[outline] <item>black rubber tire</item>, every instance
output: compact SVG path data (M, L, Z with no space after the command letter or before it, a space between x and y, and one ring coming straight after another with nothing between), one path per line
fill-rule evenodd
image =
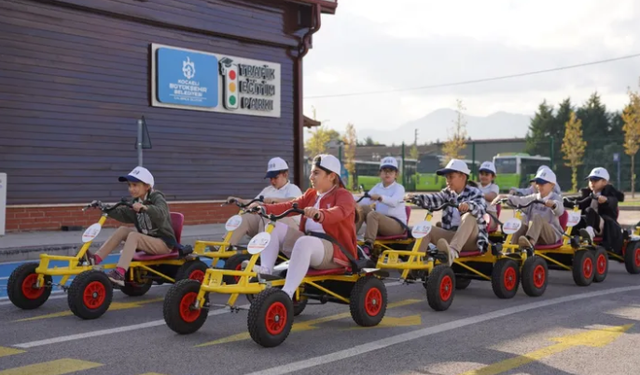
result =
M524 263L521 273L521 283L524 291L528 296L535 297L541 296L546 290L548 283L548 266L545 260L537 256L531 256L533 257L528 257Z
M293 318L294 314L292 301L287 294L278 288L268 288L256 295L254 300L250 307L247 321L248 329L251 337L255 342L264 347L274 347L279 345L284 342L290 333L293 323ZM270 314L272 307L282 314L277 315L277 322L281 324L280 329L276 332L270 332L267 324L268 312ZM284 323L280 323L280 319L284 319Z
M634 241L628 243L626 248L624 257L625 261L625 268L629 274L640 274L640 262L636 262L637 259L640 259L640 241Z
M595 260L594 265L595 263L595 272L593 282L598 283L603 282L606 278L608 274L609 259L607 251L601 246L597 246L594 256Z
M426 290L427 302L432 309L436 311L446 311L451 305L455 296L456 282L455 274L451 268L446 265L437 265L429 274L426 283Z
M353 319L358 325L365 327L377 326L383 318L386 312L387 302L387 294L386 287L380 279L372 275L366 275L355 282L350 294L350 312ZM367 299L372 291L379 295L379 300L372 300L379 306L379 310L372 316L367 309Z
M586 286L590 285L593 281L595 273L595 258L593 252L586 250L580 250L575 253L573 261L572 272L573 278L576 285L581 286ZM589 272L590 270L590 274L586 274Z
M504 299L508 299L512 298L517 294L520 276L518 264L515 260L503 258L497 261L493 267L491 284L495 295L499 298Z
M208 316L208 309L200 307L199 314L193 321L186 321L181 313L181 306L183 298L195 298L192 293L198 294L201 284L195 280L187 279L183 279L171 286L165 297L163 305L163 315L165 322L170 329L179 334L190 334L199 330L206 321ZM205 299L208 300L208 295Z
M93 270L89 270L81 273L75 277L68 291L68 305L73 314L82 319L88 320L100 318L108 309L112 301L113 293L113 285L111 281L104 272ZM85 291L90 285L100 289L95 298L99 298L104 291L104 298L99 305L89 306L84 301ZM99 283L100 285L93 283Z
M240 270L241 265L243 261L247 261L253 256L250 254L236 254L226 259L224 266L224 270ZM228 275L224 275L223 278L223 282L229 285L237 283L236 277Z
M17 267L11 274L8 280L7 287L7 291L9 299L15 306L25 310L29 310L37 308L44 304L48 299L51 293L52 289L50 285L52 281L52 277L48 275L45 275L44 280L46 286L42 286L43 293L36 298L31 299L24 295L22 288L24 282L26 278L35 273L38 263L26 263Z
M472 281L472 279L456 276L455 279L455 289L458 290L463 290L467 288L470 284Z
M125 282L125 285L120 287L120 290L126 295L132 297L137 297L142 296L148 292L153 284L153 280L147 280L143 283L133 282Z
M208 268L207 264L199 260L192 260L190 261L186 261L183 265L179 267L175 277L176 282L183 280L187 280L189 279L199 281L197 282L202 283L202 279L194 278L193 277L192 273L197 272L201 272L203 278Z

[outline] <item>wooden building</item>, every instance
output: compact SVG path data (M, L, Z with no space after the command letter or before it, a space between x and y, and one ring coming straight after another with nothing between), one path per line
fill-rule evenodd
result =
M96 212L82 213L79 208L95 199L112 203L129 194L117 177L130 171L139 163L135 146L138 120L144 116L153 148L144 150L143 164L155 175L157 188L166 194L173 210L185 213L186 224L222 222L234 209L220 207L220 200L230 195L254 196L266 183L263 177L268 159L277 155L286 159L291 167L293 181L300 183L303 167L303 127L315 125L302 115L303 58L311 47L313 34L320 29L322 14L335 14L338 0L4 0L0 4L0 171L8 174L7 231L56 230L68 225L85 225L97 219Z

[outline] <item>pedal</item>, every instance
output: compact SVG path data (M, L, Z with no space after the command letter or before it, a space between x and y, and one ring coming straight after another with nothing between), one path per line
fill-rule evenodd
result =
M274 275L269 274L265 274L259 273L258 276L260 281L272 281L281 280L282 278L282 277Z

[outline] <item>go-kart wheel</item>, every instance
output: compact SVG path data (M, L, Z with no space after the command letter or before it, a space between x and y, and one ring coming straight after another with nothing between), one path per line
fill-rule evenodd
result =
M279 345L286 340L291 330L293 323L293 303L287 294L278 288L269 288L256 295L254 300L250 307L247 320L248 328L251 337L255 342L264 347L274 347Z
M197 281L201 284L203 280L208 267L205 263L199 260L193 260L191 261L186 261L178 270L175 277L176 282L187 279Z
M591 284L594 278L595 270L595 259L594 255L591 251L587 250L582 250L576 252L574 256L572 269L572 273L575 284L579 286L587 286Z
M628 243L625 251L625 267L628 273L632 274L636 274L640 273L640 241L634 241Z
M545 260L537 256L533 256L527 258L523 265L521 277L521 283L524 291L528 296L535 297L541 296L545 292L548 282L548 266Z
M472 280L472 279L456 276L455 279L455 289L458 290L463 290L467 288L470 284Z
M198 310L194 307L201 285L198 281L189 279L183 279L172 285L165 297L163 305L163 316L167 326L175 332L181 334L188 334L193 333L200 329L205 322L208 316L208 309L201 306ZM208 301L208 294L204 299Z
M52 290L50 285L52 281L51 276L45 274L44 279L45 285L39 288L36 287L38 275L35 271L39 264L35 263L27 263L19 266L12 272L8 280L7 289L8 296L11 302L17 307L27 310L34 309L39 307L46 302L50 295Z
M444 311L448 309L452 303L454 298L456 285L456 279L453 270L446 265L437 265L429 274L426 283L426 293L429 306L436 311Z
M71 284L68 293L68 305L73 314L82 319L90 320L98 318L104 314L108 309L112 301L113 289L112 283L105 273L95 270L88 270L77 275Z
M593 281L597 283L602 282L606 279L608 272L608 266L609 262L608 255L606 251L603 247L598 246L594 255L595 259L595 273Z
M225 262L224 267L225 270L231 270L240 271L243 269L241 264L245 261L249 261L252 256L251 254L235 254L227 259ZM227 284L237 284L240 279L240 276L236 276L224 275L223 278L223 282ZM259 265L259 262L255 263Z
M517 262L511 259L500 259L495 264L492 273L492 288L495 294L498 298L507 299L513 298L517 294L519 283L519 268Z
M357 280L352 289L350 296L350 310L352 318L358 325L366 327L374 326L378 325L385 315L387 304L387 292L384 283L378 278L372 275L368 275Z

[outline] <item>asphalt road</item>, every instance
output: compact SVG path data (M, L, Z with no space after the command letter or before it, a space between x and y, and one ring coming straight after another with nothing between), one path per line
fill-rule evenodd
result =
M144 297L133 298L116 291L110 311L98 320L82 321L69 313L65 295L55 295L38 310L21 311L4 299L0 299L0 375L32 374L45 375L75 373L84 375L113 374L149 375L242 374L466 374L637 374L640 370L640 358L635 350L640 344L640 275L628 275L621 264L612 262L608 278L604 283L583 287L575 286L569 272L551 271L548 291L540 298L527 297L521 290L512 300L501 300L494 296L489 282L473 281L466 290L457 291L451 308L441 313L429 309L422 285L402 285L388 280L389 308L383 325L373 328L360 328L350 319L347 306L332 304L309 306L296 320L296 329L280 347L266 349L255 344L247 335L247 312L231 313L221 310L212 310L206 324L196 334L179 336L165 326L162 315L162 300L168 286L153 287ZM224 302L217 295L213 302Z

